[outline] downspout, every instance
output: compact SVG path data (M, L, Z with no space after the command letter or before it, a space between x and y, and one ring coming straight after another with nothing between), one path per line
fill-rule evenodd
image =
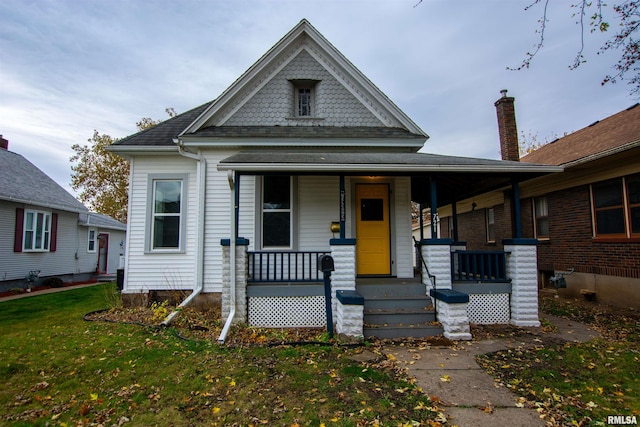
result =
M198 198L199 208L197 224L196 241L196 282L192 293L169 314L164 321L161 322L161 326L168 326L181 309L189 305L203 290L204 266L204 227L205 211L206 181L207 165L206 160L202 155L198 155L185 151L181 140L173 140L177 143L179 155L197 161L197 173L199 180Z
M235 315L236 309L236 236L237 232L236 227L236 191L233 171L228 171L227 175L230 191L231 189L231 214L230 216L231 220L230 253L230 258L229 262L230 266L230 278L229 301L230 309L228 317L218 339L218 344L224 344L227 335Z

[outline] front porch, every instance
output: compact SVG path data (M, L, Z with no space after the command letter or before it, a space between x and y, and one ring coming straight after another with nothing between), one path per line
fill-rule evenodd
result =
M521 326L539 326L537 298L536 242L524 239L505 241L505 251L478 252L465 250L464 245L445 239L426 239L420 242L420 250L423 267L421 273L412 278L380 277L357 277L355 273L355 242L351 239L332 239L330 251L285 252L281 251L249 251L247 239L237 239L235 243L236 286L233 293L230 281L225 281L223 293L223 317L229 316L232 299L224 296L235 294L236 311L234 321L261 327L326 327L327 319L323 274L318 267L318 257L331 254L335 263L330 282L331 312L336 331L347 335L384 338L423 337L443 334L449 339L471 339L469 324L510 323ZM230 240L224 240L223 245L225 277L230 278Z

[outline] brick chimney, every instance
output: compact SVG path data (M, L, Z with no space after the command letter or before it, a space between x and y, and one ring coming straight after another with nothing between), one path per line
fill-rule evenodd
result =
M8 142L10 142L1 135L0 136L0 148L6 150L8 150Z
M514 105L514 97L507 97L507 89L501 90L502 97L495 102L497 114L501 154L502 160L520 161L519 148Z

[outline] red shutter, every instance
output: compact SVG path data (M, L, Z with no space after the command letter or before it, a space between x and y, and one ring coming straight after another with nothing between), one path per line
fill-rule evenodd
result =
M22 252L23 244L24 220L24 208L16 208L16 222L15 226L14 247L14 252Z
M58 214L56 213L52 213L51 222L51 226L50 247L50 252L55 252L57 248L57 232Z

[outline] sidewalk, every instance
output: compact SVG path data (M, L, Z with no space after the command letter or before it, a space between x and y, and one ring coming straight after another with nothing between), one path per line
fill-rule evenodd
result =
M499 384L474 361L477 355L535 343L536 335L527 336L459 342L454 347L433 347L415 348L400 346L387 347L386 352L394 355L399 366L407 368L408 375L416 378L417 383L425 393L439 398L449 420L447 425L462 427L492 427L499 425L514 427L529 427L544 426L545 422L539 418L538 413L532 409L516 407L518 396ZM553 316L544 314L540 316L557 327L557 333L544 333L545 339L559 339L571 342L583 342L598 336L597 332L582 324Z
M80 288L102 284L102 282L90 282L92 283L87 283L68 286L57 288L51 288L40 290L33 292L27 292L14 295L4 296L0 296L0 302L1 302L19 299L35 296L53 293L71 290Z

